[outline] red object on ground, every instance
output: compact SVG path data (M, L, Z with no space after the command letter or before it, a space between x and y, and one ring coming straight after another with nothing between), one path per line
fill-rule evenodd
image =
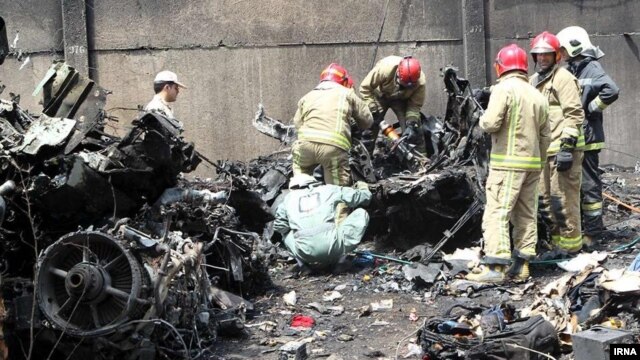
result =
M291 327L297 327L310 328L314 326L315 322L315 320L311 317L298 314L297 314L292 317L291 323Z

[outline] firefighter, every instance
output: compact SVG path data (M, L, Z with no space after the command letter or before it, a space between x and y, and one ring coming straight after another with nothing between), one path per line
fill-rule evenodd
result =
M495 62L495 69L499 80L493 88L487 109L480 119L480 127L491 135L492 148L490 158L490 169L486 184L486 203L482 224L484 239L484 252L483 265L466 276L468 280L491 283L501 283L507 279L507 273L518 280L528 279L529 274L528 261L536 255L537 231L536 213L537 209L538 185L549 141L548 102L535 88L528 83L527 74L528 65L526 51L513 44L503 48L498 52ZM509 222L513 225L513 265L509 231Z
M292 191L287 194L284 200L278 207L274 224L274 230L280 233L283 237L285 245L293 255L301 266L307 266L312 270L329 270L337 263L342 256L351 251L360 243L369 222L369 216L365 209L356 209L343 221L339 225L336 220L339 212L339 205L343 203L352 208L367 205L371 199L372 195L365 182L356 182L356 189L333 185L322 185L311 176L304 174L296 174L290 181L289 187Z
M605 54L597 47L592 44L585 29L577 26L571 26L560 31L557 35L560 43L562 55L567 64L567 69L577 78L582 92L581 99L585 117L583 128L585 138L584 157L582 164L582 201L583 229L584 233L583 240L584 244L588 246L592 245L594 239L600 236L604 228L602 217L602 184L599 168L599 152L605 147L605 143L602 111L618 99L619 89L612 79L607 75L598 61Z
M358 126L363 129L369 128L372 123L372 117L366 105L355 93L350 86L350 77L346 70L338 64L332 63L322 71L319 84L299 101L297 110L294 117L294 124L299 137L292 147L294 175L305 174L312 175L314 168L318 165L322 165L324 173L324 179L327 184L343 185L349 185L351 181L349 166L349 151L351 147L351 132L349 119L353 118Z
M530 77L530 83L546 97L549 103L549 123L551 134L551 142L547 151L547 156L541 179L541 214L550 227L552 243L555 247L570 253L578 252L582 247L582 238L580 214L580 189L584 140L582 129L584 114L580 99L580 89L576 78L568 71L558 65L561 58L559 39L554 35L546 31L533 38L530 52L538 70Z
M420 123L420 110L425 100L425 76L421 69L420 61L410 56L389 56L380 60L360 84L360 93L363 99L368 105L374 120L371 130L371 142L367 144L367 149L372 155L379 130L379 125L389 108L393 110L407 139L416 145L416 150L425 155L426 150L423 132Z
M169 71L161 71L156 76L154 80L154 92L155 94L151 101L145 106L144 110L156 112L163 114L174 123L177 127L181 129L183 128L183 124L175 118L169 103L175 102L179 93L180 88L186 89L187 87L178 81L177 75L173 72Z

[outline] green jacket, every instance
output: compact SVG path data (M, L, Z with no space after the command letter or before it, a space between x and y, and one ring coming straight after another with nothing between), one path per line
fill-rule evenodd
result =
M313 267L329 266L338 261L341 256L353 250L359 243L368 225L369 217L365 209L358 209L353 212L337 226L335 222L336 216L336 207L339 203L343 203L352 208L368 204L372 196L370 191L332 185L322 185L315 187L293 190L286 196L282 204L278 207L274 224L274 230L282 234L286 246L296 258Z

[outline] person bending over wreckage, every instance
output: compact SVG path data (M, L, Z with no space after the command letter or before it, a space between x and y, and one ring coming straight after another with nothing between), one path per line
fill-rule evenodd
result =
M362 182L356 182L356 189L333 185L322 185L314 178L306 174L297 174L290 181L289 187L292 191L287 194L282 204L278 207L273 229L282 235L286 246L301 267L307 266L313 271L331 270L345 254L350 252L360 243L369 222L369 216L365 209L356 209L341 222L338 216L338 205L343 203L352 208L367 205L371 199L372 195L366 183Z
M484 239L484 252L483 265L466 276L468 280L491 283L500 283L505 281L508 274L519 280L526 280L529 276L528 261L536 255L537 231L536 215L538 196L537 189L549 142L550 130L548 119L548 101L537 89L528 83L527 75L528 65L526 51L513 44L503 48L498 53L494 64L499 81L492 90L487 110L480 119L480 127L491 135L492 148L490 158L490 169L486 184L486 205L482 223ZM510 221L513 225L514 248L513 257L510 244L509 227ZM507 270L512 261L511 269Z

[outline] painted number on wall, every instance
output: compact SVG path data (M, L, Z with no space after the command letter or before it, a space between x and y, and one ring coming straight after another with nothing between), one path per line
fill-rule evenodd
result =
M73 54L82 54L86 53L86 47L79 45L72 45L74 46L69 46L67 49L68 53Z

